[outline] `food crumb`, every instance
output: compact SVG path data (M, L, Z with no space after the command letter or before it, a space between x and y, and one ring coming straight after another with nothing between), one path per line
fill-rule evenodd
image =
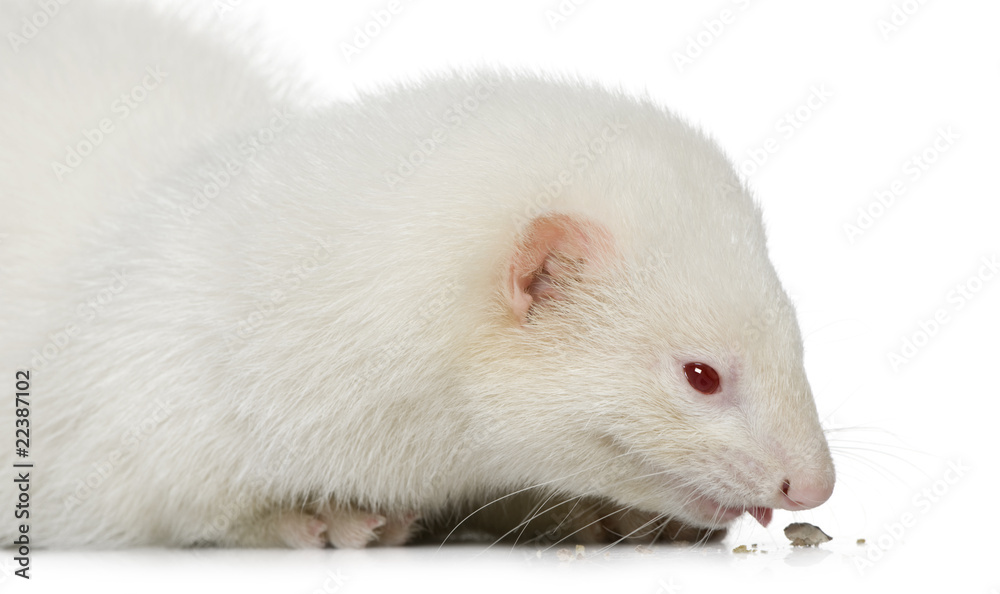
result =
M862 538L858 538L856 542L857 545L865 545L866 543L866 539Z
M585 556L586 548L585 550L585 545L581 545L577 544L575 548L576 554L576 558L579 559L583 559Z
M738 546L731 551L734 553L749 553L753 552L752 550L746 547L746 545L740 545Z
M643 545L640 544L635 546L635 551L641 554L642 554L646 555L654 553L652 549Z
M815 546L833 539L830 536L824 533L821 529L814 525L806 523L792 523L785 527L784 533L787 538L792 541L792 546Z
M567 549L560 549L556 551L557 558L561 561L572 561L574 558L571 552Z

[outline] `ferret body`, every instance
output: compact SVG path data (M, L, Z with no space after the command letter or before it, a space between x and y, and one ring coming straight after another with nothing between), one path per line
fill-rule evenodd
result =
M802 365L801 341L793 310L769 261L759 210L722 153L706 136L655 104L579 82L497 72L438 77L310 110L178 19L148 16L141 8L70 6L25 44L0 58L0 207L2 211L0 364L10 386L18 369L30 373L31 536L49 547L217 544L243 546L403 543L418 516L430 518L521 490L587 501L701 528L721 528L746 510L766 524L772 508L801 509L824 502L834 486L833 467ZM718 372L718 390L698 392L685 366L694 363ZM2 30L16 30L36 4L4 6ZM18 496L7 479L0 488L6 506ZM2 424L14 428L14 411L6 406ZM16 460L9 446L1 453L8 469ZM15 535L8 521L0 529L7 542Z

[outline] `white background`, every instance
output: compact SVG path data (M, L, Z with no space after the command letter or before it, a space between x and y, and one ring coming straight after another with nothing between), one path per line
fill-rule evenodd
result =
M570 562L557 560L554 548L537 560L534 551L472 548L302 552L35 553L30 586L3 572L0 589L44 591L161 591L196 590L299 592L439 591L607 591L664 592L945 590L989 594L1000 590L996 558L997 441L1000 272L990 278L982 260L1000 257L997 157L1000 56L997 29L1000 5L985 1L780 1L659 2L632 0L466 2L399 0L400 11L350 60L343 49L388 1L328 2L300 0L232 2L232 11L207 1L188 4L204 18L231 29L258 22L264 40L257 49L296 65L325 98L349 98L359 89L455 67L498 64L534 70L577 73L652 96L711 132L747 176L764 208L773 260L798 308L807 354L806 364L838 467L838 486L832 499L820 509L802 513L778 512L768 531L747 521L737 525L723 545L692 549L659 545L646 555L625 546ZM818 550L790 550L780 529L793 520L818 523L835 539ZM904 363L892 364L907 337L921 344ZM896 182L903 191L884 207L875 196ZM734 555L733 546L757 542L768 554ZM931 329L927 323L940 309L947 321ZM958 285L966 286L971 298L956 298ZM793 132L778 123L792 114Z

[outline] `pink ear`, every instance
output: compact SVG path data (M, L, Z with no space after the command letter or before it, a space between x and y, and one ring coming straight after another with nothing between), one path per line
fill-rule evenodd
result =
M518 244L510 264L509 286L512 312L515 319L522 325L526 322L530 308L549 300L563 298L558 287L586 269L592 271L598 269L609 260L612 250L611 236L603 226L580 218L561 214L551 214L536 218L529 224Z

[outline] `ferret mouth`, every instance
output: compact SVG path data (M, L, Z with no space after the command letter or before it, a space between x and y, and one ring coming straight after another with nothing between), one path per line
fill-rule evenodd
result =
M702 527L715 529L722 528L742 515L746 512L757 521L761 526L766 528L772 520L773 512L772 507L750 505L726 506L721 503L701 490L689 484L685 485L684 477L658 467L653 466L648 475L660 478L668 488L682 495L684 502L682 506L689 516L688 521L692 523L701 523ZM678 482L685 486L672 486ZM675 478L676 482L672 484L671 478ZM648 464L644 459L641 463Z
M729 523L745 513L749 514L763 526L767 527L772 518L773 512L772 508L757 506L747 506L727 507L716 501L705 496L700 496L692 502L692 507L695 514L710 524L720 525Z

